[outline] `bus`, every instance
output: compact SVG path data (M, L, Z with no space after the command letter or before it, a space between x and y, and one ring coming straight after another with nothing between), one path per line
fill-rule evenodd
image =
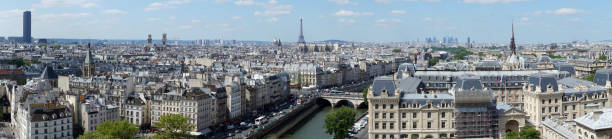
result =
M259 125L257 126L262 125L266 122L265 116L261 116L255 119L255 125Z

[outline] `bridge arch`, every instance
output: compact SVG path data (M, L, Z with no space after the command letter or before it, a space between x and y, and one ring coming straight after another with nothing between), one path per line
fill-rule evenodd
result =
M348 106L349 107L356 108L355 104L352 104L354 103L348 100L343 100L345 99L341 100L340 100L335 103L334 107Z
M328 106L332 107L333 106L331 101L328 100L324 98L318 98L315 100L316 104L324 106Z

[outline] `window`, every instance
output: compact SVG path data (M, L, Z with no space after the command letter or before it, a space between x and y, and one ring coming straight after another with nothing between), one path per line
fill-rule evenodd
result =
M378 119L378 117L379 113L375 113L374 116L375 114L374 118L377 119Z
M542 108L542 113L545 113L545 108Z
M382 118L385 119L386 117L386 113L382 113Z
M392 104L390 104L390 109L393 109L394 107L394 105Z
M406 118L406 113L404 111L402 114L402 118Z
M442 118L445 118L445 112L442 112L441 115Z
M427 128L431 128L431 122L428 122L427 124Z
M413 118L417 118L417 113L415 111L413 114Z
M575 110L576 109L576 105L572 105L572 110Z
M394 129L394 123L390 123L389 127L391 128L389 129Z
M402 124L402 129L406 129L406 123L404 121Z
M379 123L375 123L375 129L378 129L379 127Z
M383 104L382 107L382 109L385 109L386 108L386 104Z
M390 118L393 119L394 117L394 113L390 113Z
M445 128L445 121L442 121L441 124L441 128Z
M386 123L382 123L382 129L386 129Z
M378 106L380 105L376 104L375 105L375 109L378 109Z
M564 106L563 110L566 111L567 111L567 106Z
M558 107L555 107L555 112L558 112Z
M431 118L431 112L428 112L427 114L427 118Z
M417 122L413 122L413 128L416 129L417 127Z
M375 136L375 139L379 139L379 135L377 133Z

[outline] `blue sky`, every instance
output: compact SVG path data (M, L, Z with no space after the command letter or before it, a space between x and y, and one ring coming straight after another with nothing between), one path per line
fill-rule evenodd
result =
M21 36L22 14L23 10L32 10L32 35L37 38L128 39L146 39L146 35L150 33L158 40L163 32L168 33L169 39L204 39L271 40L276 36L285 41L296 41L298 36L298 19L303 16L306 41L336 39L351 41L410 41L432 36L440 38L444 36L456 36L462 43L469 36L478 42L493 42L504 43L509 41L511 21L515 23L517 43L528 43L568 42L574 40L586 40L595 41L612 39L612 11L609 7L612 1L606 0L11 0L0 3L0 36Z

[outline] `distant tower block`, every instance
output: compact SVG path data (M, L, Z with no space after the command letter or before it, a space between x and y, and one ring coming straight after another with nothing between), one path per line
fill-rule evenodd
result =
M150 34L148 34L147 43L147 45L151 45L152 43L152 35Z
M282 43L280 39L275 37L273 42L274 44L277 48L277 54L281 54L282 52Z
M162 45L164 45L165 47L167 40L167 35L168 34L164 33L162 35Z
M303 22L302 20L304 19L300 18L299 23L300 26L299 35L297 43L300 44L305 44L305 42L303 32Z

